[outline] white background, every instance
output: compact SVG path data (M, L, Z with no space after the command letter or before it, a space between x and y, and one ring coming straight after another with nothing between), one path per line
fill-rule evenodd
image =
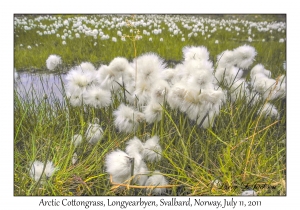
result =
M299 136L298 132L300 119L299 116L299 102L300 78L299 78L300 65L298 64L300 52L299 37L299 17L298 5L289 1L252 0L252 1L233 0L229 1L223 0L204 1L198 0L170 1L168 2L155 0L147 1L138 0L86 1L72 1L52 0L50 1L17 0L13 1L2 1L0 8L0 54L0 70L1 74L0 79L0 102L1 106L0 110L1 114L0 127L1 131L0 148L0 180L1 184L0 193L0 209L47 209L86 209L83 207L38 207L41 198L51 200L51 197L14 197L13 192L13 79L13 15L16 13L25 13L29 14L36 13L60 13L64 14L69 13L75 14L82 13L109 13L113 14L118 13L126 13L131 14L138 13L142 14L147 13L177 13L181 14L185 13L230 14L235 13L239 14L246 13L265 14L269 13L276 14L287 14L287 90L288 88L287 98L287 196L279 197L233 197L235 201L242 200L246 201L251 200L255 200L262 201L262 206L257 209L272 209L283 208L298 209L300 204L299 191ZM76 197L77 200L106 200L108 197ZM198 197L204 200L218 200L231 199L231 197ZM138 197L110 197L110 199L121 200L138 200ZM159 200L161 197L142 197L146 200ZM52 198L62 200L64 197L54 197ZM91 209L105 209L101 207L88 208ZM234 208L237 209L255 209L249 207L247 208ZM191 208L194 209L206 209L203 207ZM161 209L148 207L145 209ZM186 199L186 197L180 197L177 199ZM170 207L173 209L180 209L175 207ZM214 206L208 209L216 209ZM141 207L133 209L143 209ZM74 197L68 197L69 200ZM229 207L225 209L233 209Z

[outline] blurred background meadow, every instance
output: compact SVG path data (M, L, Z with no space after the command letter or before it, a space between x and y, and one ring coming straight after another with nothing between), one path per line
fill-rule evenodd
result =
M14 14L14 195L139 195L196 195L241 195L245 191L257 195L286 195L286 29L286 14L230 14L140 15L94 15L74 14L62 15ZM144 69L157 72L151 84L144 79L148 91L138 92ZM162 87L159 93L164 96L155 104L159 114L150 117L148 106L155 98L153 91ZM77 79L86 82L77 98L73 99ZM89 92L93 88L101 91L99 102L92 102L89 97L96 95ZM191 111L191 100L200 110L205 103L205 111ZM182 99L174 102L180 88L184 92ZM135 116L127 116L129 120L119 120L132 111ZM132 154L132 149L141 151L140 155ZM120 150L115 159L112 153ZM114 175L123 168L122 175ZM130 109L121 110L122 104ZM236 73L228 75L226 69ZM146 145L152 153L146 152ZM193 116L193 112L203 117ZM140 63L146 59L147 64ZM135 178L129 180L123 177ZM108 77L111 72L114 76Z

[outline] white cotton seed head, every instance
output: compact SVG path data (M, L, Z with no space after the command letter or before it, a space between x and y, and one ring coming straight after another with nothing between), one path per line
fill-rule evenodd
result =
M128 155L131 156L135 156L133 155L137 153L139 154L143 154L144 148L144 146L142 142L137 137L133 137L135 138L131 139L126 143L127 145L125 150Z
M79 68L81 68L83 72L90 72L88 71L92 72L96 71L96 69L94 65L92 63L88 62L82 62L79 66Z
M131 168L130 156L124 152L118 149L119 150L113 151L107 155L105 160L106 172L110 174L113 178L113 181L118 183L122 183L129 179L130 178Z
M234 55L233 51L227 50L224 51L220 54L217 56L218 67L223 69L232 67L233 65L234 67L235 61Z
M93 124L89 123L89 125L85 134L87 141L92 144L95 144L103 138L103 131L100 125L98 124Z
M184 60L186 61L195 60L201 61L205 61L209 60L209 53L206 47L202 46L197 47L193 46L187 46L185 47L184 47L182 51L183 51Z
M147 140L144 144L144 150L143 157L147 160L151 162L153 162L161 159L162 148L161 147L159 144L159 137L157 136L153 136L153 137Z
M138 127L139 123L143 121L145 118L144 114L140 112L136 111L131 107L127 106L121 103L117 110L114 111L113 114L115 118L114 123L114 124L118 129L120 131L128 133L131 132Z
M31 177L32 178L36 181L38 181L42 175L43 171L44 164L40 161L37 160L35 161L31 164L31 168L30 169L29 174Z
M72 138L71 142L73 143L75 147L79 146L82 142L82 135L78 134L75 134Z
M147 166L144 161L141 161L139 169L136 171L135 176L133 180L133 182L139 185L140 186L146 185L145 184L148 178L149 170Z
M145 184L145 186L153 186L146 189L148 194L157 195L161 195L166 192L166 188L155 188L155 186L163 186L168 185L168 181L167 180L164 176L160 174L160 171L156 170L155 170L152 176L150 176L147 180Z
M252 64L257 53L254 47L247 45L243 45L245 46L241 46L233 50L235 59L235 63L239 68L246 69Z
M169 83L163 80L158 80L155 84L151 89L151 99L159 103L163 104L164 101L167 100L168 95L170 88Z
M100 87L93 85L87 89L83 94L84 103L87 105L97 108L100 108L109 106L111 103L111 92L107 90L101 89Z
M60 56L56 55L50 55L46 61L47 70L48 68L51 71L58 67L58 65L62 64L62 61Z
M117 57L115 58L110 62L109 67L114 74L115 74L117 78L118 77L125 73L128 68L129 68L129 64L127 59L122 57Z
M54 166L52 162L53 161L47 161L47 162L44 173L45 173L46 177L48 177L48 178L52 176L55 171L57 170Z
M267 103L261 108L260 113L266 117L270 116L271 117L277 119L281 118L280 117L279 113L274 105L269 103Z
M162 117L162 114L163 110L162 105L155 101L151 101L145 108L143 112L145 114L145 118L146 122L151 124L152 123L160 121Z

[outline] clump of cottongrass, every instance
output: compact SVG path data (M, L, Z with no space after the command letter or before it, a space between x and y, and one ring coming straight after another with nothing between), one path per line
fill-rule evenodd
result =
M182 51L183 51L184 60L186 61L195 60L201 61L205 61L209 60L209 53L206 47L202 46L197 47L193 46L187 46L185 47L184 47Z
M111 92L107 90L104 90L99 87L95 85L91 85L83 94L84 102L85 104L96 108L100 108L109 106L111 103Z
M257 53L254 47L247 45L243 45L245 46L241 46L233 50L234 55L235 59L235 63L239 68L246 69L253 63L254 59L257 54Z
M107 155L105 160L106 172L110 174L112 177L112 181L115 183L127 183L129 182L131 177L131 172L132 162L134 159L134 173L133 175L138 173L140 170L141 166L144 166L141 155L137 153L135 153L133 157L128 155L128 154L121 150L117 149L117 150L113 151Z
M74 153L73 153L71 161L74 166L78 160L78 156L76 152Z
M98 123L99 123L99 120L97 118L95 119L93 124L91 123L89 123L89 125L85 134L86 138L89 143L94 144L96 143L103 138L103 131L101 127Z
M129 64L127 59L122 57L117 57L115 58L110 62L109 67L113 73L114 73L116 78L117 78L121 77L125 72L126 74L127 69L130 68Z
M235 62L235 59L233 51L227 50L224 51L220 54L217 56L218 68L222 68L222 69L226 68L230 68L230 67L234 66Z
M157 186L163 186L168 185L168 181L167 180L160 172L161 171L155 170L152 176L150 176L147 180L145 184L145 186L152 186L151 188L149 187L147 188L147 192L148 194L157 195L161 195L165 193L166 192L166 188L154 188Z
M132 130L136 130L139 124L140 123L145 120L144 114L140 112L133 109L132 107L124 105L125 104L120 104L120 105L117 110L114 111L113 114L115 118L114 123L114 124L118 129L120 131L128 133L134 131Z
M144 148L144 146L140 139L139 139L136 137L134 137L134 138L130 140L126 143L127 145L125 150L127 154L132 156L136 153L143 154Z
M159 137L155 135L156 136L154 136L146 141L144 144L143 157L147 160L151 162L153 162L161 159L162 148L161 147L159 144Z
M280 117L280 115L278 111L274 105L269 103L267 103L259 110L259 114L262 114L265 118L268 117L274 118L278 120Z
M46 63L47 69L51 71L58 67L58 65L62 64L62 60L60 56L56 55L52 54L54 55L51 55L47 58Z
M74 144L75 147L79 146L82 142L82 135L78 134L76 134L72 137L71 141L73 145Z
M95 66L91 63L89 62L82 62L79 66L82 70L82 71L86 72L90 71L91 72L95 72L96 70Z
M140 186L146 185L145 184L148 178L149 170L147 166L144 161L141 161L140 167L139 168L134 177L133 182L139 185Z
M266 70L262 64L258 64L256 65L251 69L250 74L251 78L254 78L256 74L260 74L259 73L263 74L267 77L270 78L271 76L271 72L270 70Z
M52 161L47 161L47 163L45 164L40 161L37 160L32 163L29 171L29 175L36 181L42 180L41 181L42 185L45 181L45 178L50 178L57 169L57 168L54 167Z
M72 87L72 88L66 90L66 95L69 100L70 104L75 107L78 107L83 105L83 90L80 88L76 87Z
M161 104L155 101L151 100L149 104L144 108L143 113L145 114L145 118L146 122L151 124L152 123L160 121L162 119L162 115L163 109Z
M86 71L81 68L82 67L76 66L70 70L66 76L66 79L67 83L66 88L68 92L73 93L74 91L78 92L79 91L81 91L82 94L84 90L86 90L87 87L92 84L94 78L94 74L89 71ZM75 89L79 89L81 90L73 90Z

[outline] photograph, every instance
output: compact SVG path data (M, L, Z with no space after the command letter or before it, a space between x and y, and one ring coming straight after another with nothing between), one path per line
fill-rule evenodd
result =
M152 14L134 13L89 14L81 13L14 13L10 24L13 24L13 70L13 126L13 197L41 196L35 206L49 206L51 202L42 196L65 196L59 200L52 199L51 205L82 206L130 206L131 202L144 207L157 206L215 206L221 208L236 206L231 197L241 199L245 196L274 196L287 197L287 151L286 147L287 129L287 78L287 13L181 13ZM106 196L107 200L72 200L77 196ZM202 197L207 198L211 196L224 196L221 200L205 201ZM134 201L112 199L123 196L136 197ZM244 205L261 206L261 200L254 200ZM152 196L160 200L148 200Z

